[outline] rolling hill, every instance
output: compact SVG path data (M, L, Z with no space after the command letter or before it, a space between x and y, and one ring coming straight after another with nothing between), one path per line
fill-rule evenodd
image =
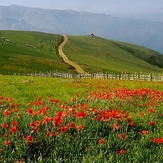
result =
M14 5L10 6L0 6L0 30L15 30L42 31L42 32L72 35L86 35L92 33L98 36L109 39L121 41L144 46L154 50L158 51L163 54L163 48L162 44L163 40L163 22L145 20L141 19L127 18L117 17L110 15L85 12L78 12L70 10L59 10L47 9L33 8Z
M99 37L93 35L77 36L72 36L68 35L68 40L63 49L64 52L69 59L74 62L78 64L83 68L85 72L112 72L117 73L126 72L130 73L139 72L156 72L158 73L163 72L163 55L157 52L147 48L122 42L110 40ZM56 70L75 73L75 69L64 62L58 53L58 48L59 44L63 41L62 35L56 34L52 34L39 32L19 31L0 31L0 66L1 64L0 74L17 73L28 73L36 71L52 71Z

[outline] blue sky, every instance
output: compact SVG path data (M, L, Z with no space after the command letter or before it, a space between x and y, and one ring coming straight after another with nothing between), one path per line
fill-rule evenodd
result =
M140 15L151 15L156 14L156 15L162 12L163 10L163 0L1 0L0 5L3 6L8 6L14 4L24 6L41 8L52 9L71 9L77 11L84 11L96 13L104 13L114 15L125 16L134 15L138 15L141 17Z

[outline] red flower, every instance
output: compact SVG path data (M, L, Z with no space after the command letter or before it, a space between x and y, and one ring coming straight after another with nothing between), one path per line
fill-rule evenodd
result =
M28 142L31 142L33 139L34 138L30 135L29 134L26 138L27 143Z
M12 143L9 141L5 141L5 145L8 146Z
M18 122L17 121L13 121L12 123L11 121L12 126L17 126L18 124Z
M155 126L157 124L155 122L151 121L148 123L152 126Z
M154 114L155 112L155 110L151 108L148 109L149 113Z
M16 134L16 133L18 130L18 126L15 126L11 128L11 130L12 134Z
M131 127L134 127L136 125L134 124L136 123L132 122L130 124Z
M159 144L163 143L163 138L153 138L153 142Z
M66 133L69 128L69 126L62 126L60 129L61 131L65 133L65 131Z
M30 108L26 111L33 116L36 116L37 113L31 108Z
M5 109L3 113L5 117L6 116L9 116L10 115L10 111L7 109Z
M125 154L125 152L122 148L119 152L120 156L121 155Z
M132 122L132 118L127 118L127 120L129 123Z
M120 137L123 141L124 140L126 136L124 136L126 135L122 133L121 135L120 133Z
M114 126L114 127L117 131L120 127L119 124L115 123Z
M105 140L104 139L100 139L99 142L100 145L104 144Z
M3 125L2 123L2 128L5 129L6 129L10 126L6 123L4 123Z
M4 151L2 150L4 149L0 148L0 152Z
M4 137L7 138L10 136L8 134L4 134Z
M73 122L70 122L69 127L71 128L73 128L77 125Z
M77 125L77 130L79 131L85 127L83 125L79 125L78 127Z
M78 112L76 116L78 117L76 118L83 118L89 115L85 112L83 111L80 112Z
M147 135L148 133L148 131L146 130L142 130L142 134Z
M38 96L37 101L41 101L41 97L39 97Z

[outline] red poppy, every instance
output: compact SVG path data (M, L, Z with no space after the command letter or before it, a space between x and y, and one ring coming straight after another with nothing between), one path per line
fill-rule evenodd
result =
M154 109L150 108L148 109L149 113L154 114L156 111Z
M70 122L69 127L71 128L73 128L77 125L73 122Z
M8 134L4 134L4 137L7 138L10 136Z
M12 126L17 126L18 124L18 122L17 121L13 121L12 123L11 121Z
M31 142L33 139L34 138L30 135L29 134L26 138L27 142Z
M153 142L156 143L160 144L163 143L163 138L153 138Z
M4 149L0 148L0 152L4 151L2 150Z
M83 111L79 111L81 112L78 112L76 116L78 117L76 118L83 118L89 115L85 112Z
M100 139L99 142L100 145L104 144L105 140L104 139Z
M10 126L6 123L4 123L3 125L2 123L2 128L5 129L6 129Z
M11 128L11 130L12 134L16 134L16 133L18 130L18 126L15 126Z
M119 152L120 156L121 155L125 154L125 152L122 148Z
M38 96L37 101L41 101L41 97L39 97Z
M149 134L148 133L148 131L146 130L142 130L142 134L145 135Z
M151 121L148 123L152 126L155 126L157 124L155 122Z
M62 126L60 129L61 131L65 133L65 131L66 133L69 128L69 126Z
M77 127L78 132L79 131L83 129L84 127L82 124L78 126Z
M124 136L126 135L122 133L121 135L120 133L120 137L123 141L124 140L126 136Z
M7 109L5 109L3 113L5 117L6 116L10 116L10 111Z
M142 134L147 135L148 133L148 131L146 130L142 130Z
M135 124L132 120L132 122L130 122L130 126L133 127L135 126Z
M114 126L114 127L117 131L120 127L119 124L115 123Z
M12 143L8 140L9 141L5 141L5 145L8 146Z

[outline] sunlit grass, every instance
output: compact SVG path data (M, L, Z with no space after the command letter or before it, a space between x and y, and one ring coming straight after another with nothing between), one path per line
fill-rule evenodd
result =
M163 99L162 82L156 82L123 81L103 79L81 79L77 80L71 79L29 77L7 76L0 76L0 101L1 127L0 131L1 135L0 140L0 160L3 162L39 162L43 163L64 162L80 162L84 163L91 162L103 163L112 162L123 163L133 162L137 163L142 162L163 162L162 149L163 137L162 124L163 112L162 105Z

